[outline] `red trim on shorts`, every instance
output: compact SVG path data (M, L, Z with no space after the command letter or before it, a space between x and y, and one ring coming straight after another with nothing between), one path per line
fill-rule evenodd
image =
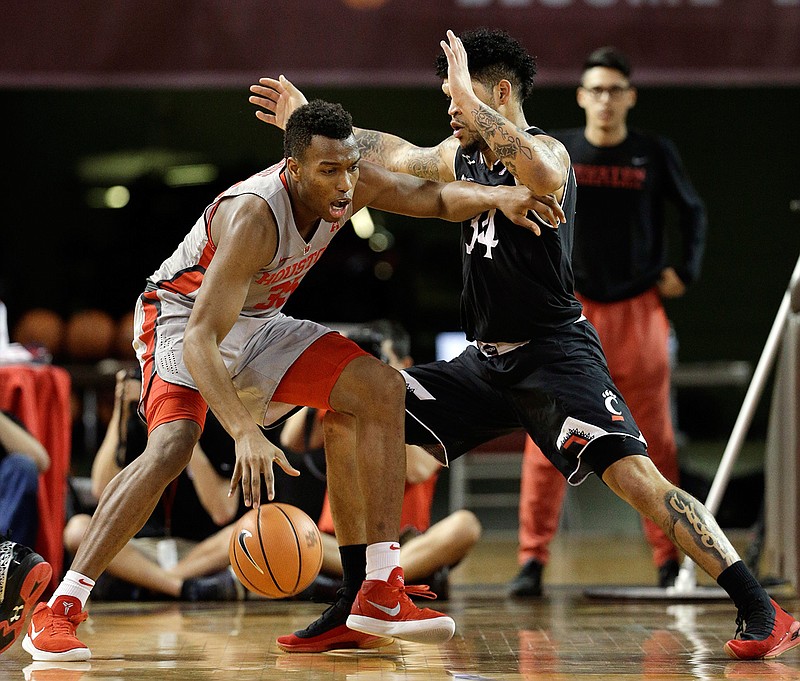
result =
M144 293L141 297L143 307L144 317L141 333L139 339L145 346L145 350L142 356L142 379L145 386L149 384L155 374L154 361L154 353L156 341L155 330L160 304L157 291L150 291Z
M143 396L140 411L145 417L149 434L155 428L164 423L177 420L188 419L196 422L202 428L205 422L207 405L197 390L186 387L168 383L158 376L155 368L156 324L160 306L158 291L144 292L141 298L143 306L144 318L139 339L146 346L141 361L142 366Z
M168 383L156 375L151 380L143 401L148 431L148 435L157 427L165 423L180 420L190 420L196 422L202 430L204 426L208 407L205 401L197 390L183 386Z
M333 388L345 367L353 360L361 355L372 356L354 342L335 332L329 332L312 343L287 370L275 391L271 400L287 404L307 406L319 409L332 410L329 400Z

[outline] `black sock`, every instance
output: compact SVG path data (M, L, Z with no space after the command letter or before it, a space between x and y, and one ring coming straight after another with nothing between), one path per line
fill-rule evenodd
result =
M739 611L746 618L748 612L755 606L769 606L769 596L741 559L727 568L719 575L717 582L730 596Z
M362 584L366 577L366 544L340 546L339 549L343 571L343 588L346 596L350 601L354 601L357 594L360 589Z

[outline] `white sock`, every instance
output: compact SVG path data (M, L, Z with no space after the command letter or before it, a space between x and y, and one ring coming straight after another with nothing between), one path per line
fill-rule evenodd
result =
M69 570L49 601L48 606L52 607L57 598L61 596L70 596L76 598L80 601L82 610L85 609L86 603L95 584L95 581L75 571Z
M371 580L376 580L387 581L393 569L400 565L400 547L398 542L379 542L367 546L366 551L366 579Z

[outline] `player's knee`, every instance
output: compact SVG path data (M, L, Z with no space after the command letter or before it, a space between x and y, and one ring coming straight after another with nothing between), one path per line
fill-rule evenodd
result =
M161 425L151 433L143 455L143 465L160 472L172 479L178 475L188 464L191 458L194 447L199 437L200 430L196 423L185 422L176 422L174 426L170 423Z
M631 455L619 460L607 468L603 475L603 480L611 489L639 510L657 498L662 498L668 489L674 486L664 478L649 458L645 456Z
M361 417L377 414L402 413L405 399L405 381L399 372L372 356L360 356L349 364L338 380L331 395L331 406L337 411L354 416Z
M455 511L453 515L458 527L458 535L467 550L475 545L480 539L482 532L482 526L476 515L472 512L466 509Z
M383 408L393 408L402 407L405 399L406 385L402 375L397 371L387 365L382 364L375 370L369 391L374 395L375 405L379 405Z
M65 549L71 553L75 553L79 547L90 521L90 516L86 514L79 514L72 517L67 523L63 532L63 541Z
M370 358L370 364L362 364L358 382L348 396L348 407L352 414L359 418L377 419L400 418L404 411L404 404L406 387L404 379L398 371L379 361Z

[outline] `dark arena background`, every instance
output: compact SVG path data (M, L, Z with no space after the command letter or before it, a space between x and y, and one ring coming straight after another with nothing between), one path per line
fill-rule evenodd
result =
M628 124L672 138L708 212L709 228L702 276L683 298L665 303L677 340L672 391L683 487L704 500L719 465L800 253L800 0L132 0L4 0L0 25L0 109L2 117L0 292L12 341L27 312L43 308L65 322L89 310L101 319L76 341L42 349L42 359L68 369L72 386L58 426L67 442L55 482L57 518L74 502L75 480L88 477L95 451L110 421L115 368L132 366L130 351L100 337L128 318L147 276L164 260L217 193L282 157L281 133L256 119L247 88L260 77L284 75L311 97L339 102L352 113L356 126L392 132L421 146L433 146L450 134L447 105L433 66L447 29L505 28L538 59L537 85L525 108L527 120L545 130L581 126L585 119L574 98L584 56L599 45L614 45L630 56L639 99ZM440 475L433 516L467 505L485 528L479 546L452 572L450 601L435 605L457 619L457 637L441 647L402 643L380 650L318 655L282 655L274 637L303 626L323 609L318 603L252 600L236 604L98 603L80 630L95 653L91 661L60 669L33 665L18 643L0 657L1 679L404 679L800 679L800 653L791 651L778 662L733 662L721 650L734 631L736 611L728 601L689 595L683 599L595 598L593 587L651 585L654 571L636 514L594 479L569 492L542 599L527 602L506 598L506 584L516 573L517 504L521 436L475 453ZM343 326L384 317L399 320L411 333L411 353L418 363L439 358L443 334L459 331L460 256L457 225L372 212L373 231L364 238L347 226L301 285L284 311L295 316ZM797 393L774 379L797 371L788 341L766 377L717 516L742 554L755 557L782 604L797 614L795 549L782 533L799 518L792 488L777 527L764 510L772 476L795 479L797 410L776 413L779 390ZM48 538L49 561L61 568L68 564L55 529ZM770 469L770 448L790 452ZM674 229L669 248L680 249L680 234Z

